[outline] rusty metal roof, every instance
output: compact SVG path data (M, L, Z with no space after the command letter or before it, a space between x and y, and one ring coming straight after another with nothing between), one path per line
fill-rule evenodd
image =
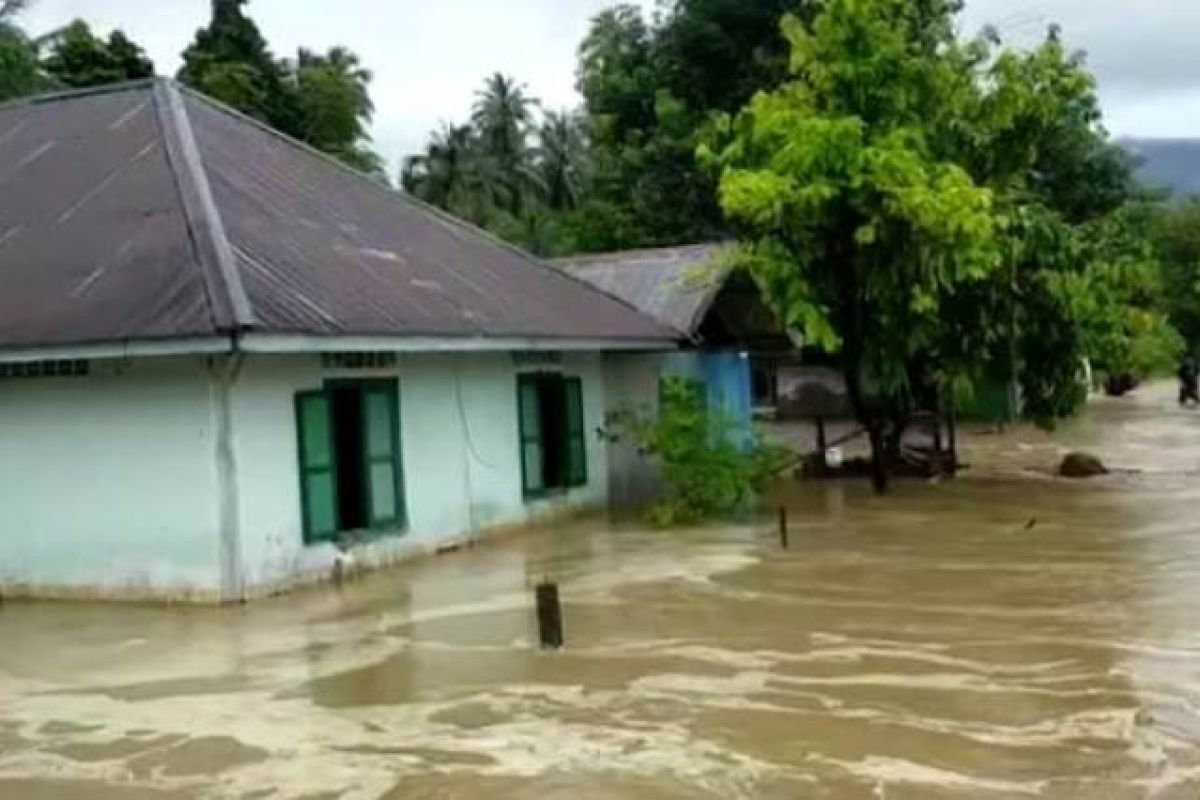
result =
M462 222L367 179L328 158L198 94L162 79L0 105L0 349L205 337L240 332L278 335L667 342L674 334L626 304Z
M630 251L563 259L555 262L560 268L585 280L602 291L621 299L687 338L695 338L708 311L726 283L729 273L720 266L718 256L726 246L718 244L703 244L690 246Z

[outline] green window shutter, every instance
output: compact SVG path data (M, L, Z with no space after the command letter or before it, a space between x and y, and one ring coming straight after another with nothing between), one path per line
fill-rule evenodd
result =
M543 447L544 443L542 429L539 384L539 376L521 375L518 379L518 397L519 433L523 489L524 494L531 495L545 491Z
M564 381L565 395L566 444L567 448L566 468L567 486L579 487L587 484L587 457L585 420L583 410L583 394L582 381L578 378L569 378Z
M400 435L399 397L396 384L391 382L366 385L362 392L363 447L367 508L370 526L375 529L401 527L405 521L405 510Z
M331 540L337 532L337 511L338 503L335 472L335 459L332 443L329 397L322 391L297 394L295 400L297 424L304 538L306 544Z

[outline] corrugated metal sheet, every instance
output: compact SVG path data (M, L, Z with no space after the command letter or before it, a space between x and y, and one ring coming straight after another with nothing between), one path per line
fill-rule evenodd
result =
M185 103L218 208L240 265L245 288L260 326L278 333L616 339L660 339L665 333L648 318L465 224L420 205L199 96L185 92Z
M605 292L621 299L689 338L697 334L704 317L724 285L728 274L714 267L716 258L722 250L722 245L710 244L683 247L623 252L560 260L557 265Z
M163 80L0 107L0 348L189 337L241 330L275 334L669 341L674 334L635 309L460 222L376 184L230 110Z
M203 335L212 332L211 310L148 84L131 88L0 107L0 346L9 347Z

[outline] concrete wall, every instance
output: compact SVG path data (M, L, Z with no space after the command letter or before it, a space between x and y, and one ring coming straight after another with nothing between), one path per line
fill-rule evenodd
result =
M391 370L326 369L318 356L250 356L235 370L228 359L159 359L93 363L89 377L0 380L0 594L15 595L216 600L255 595L330 575L339 551L331 544L303 545L294 395L322 387L326 379L398 378L408 528L367 540L352 551L358 563L375 566L472 537L494 528L521 525L579 510L603 508L608 498L608 446L597 434L607 414L603 360L599 354L566 355L561 366L541 367L583 379L588 485L548 499L526 502L522 495L516 381L523 370L509 353L403 356ZM222 482L223 387L227 386L234 480Z
M0 380L0 593L6 595L159 596L188 597L213 591L219 584L214 427L210 376L204 359L162 359L131 362L95 362L88 377Z
M606 395L609 412L616 414L633 414L643 418L652 418L658 414L659 381L673 359L659 354L614 354L605 357ZM627 431L614 431L617 438L609 444L609 509L614 516L631 517L646 509L658 498L661 486L660 471L651 459L643 453ZM692 360L683 362L685 366L696 362Z
M338 550L331 544L303 545L293 397L298 392L320 388L327 379L399 378L403 459L409 526L354 548L357 563L381 564L473 536L492 528L518 525L579 509L603 507L608 497L607 447L594 432L603 426L606 408L603 366L600 354L566 355L561 371L583 379L589 469L587 486L555 498L527 503L522 496L516 380L520 371L510 353L402 356L396 368L381 370L327 370L316 356L251 357L235 383L233 416L240 487L240 521L245 581L253 592L331 573Z

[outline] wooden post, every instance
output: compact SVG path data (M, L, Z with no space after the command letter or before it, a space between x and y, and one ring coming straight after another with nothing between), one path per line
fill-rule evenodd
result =
M537 612L540 642L543 649L561 649L565 643L563 628L561 607L557 585L549 582L544 582L536 587Z
M823 477L827 475L828 470L827 457L828 447L825 420L823 416L817 416L815 420L816 428L816 459L815 464L817 476Z
M780 506L778 514L779 529L781 546L785 550L789 549L790 544L789 539L788 522L787 511L786 507Z
M943 405L939 391L935 406L933 421L933 446L935 454L940 463L943 452L942 421Z
M956 405L952 396L949 403L948 412L948 429L950 457L950 462L948 472L951 476L957 475L959 464L957 442L957 428Z

